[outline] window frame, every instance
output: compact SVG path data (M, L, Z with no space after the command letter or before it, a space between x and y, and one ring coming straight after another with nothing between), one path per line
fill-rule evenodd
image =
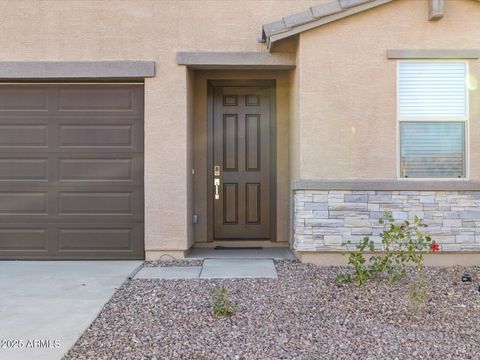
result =
M396 131L396 174L397 180L406 181L467 181L470 177L470 143L469 139L470 97L470 90L468 84L469 74L469 61L460 59L408 59L397 61L396 70ZM465 92L466 96L465 103L465 116L461 117L455 116L447 117L428 117L416 116L400 117L400 93L399 89L400 83L400 67L402 63L410 63L408 62L427 63L453 62L465 64ZM431 122L435 123L448 122L458 122L464 124L464 140L465 172L464 177L421 177L410 178L401 176L401 143L400 124L403 122Z

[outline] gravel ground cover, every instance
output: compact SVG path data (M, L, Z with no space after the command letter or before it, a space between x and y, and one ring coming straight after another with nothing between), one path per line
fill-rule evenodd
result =
M174 259L176 260L160 261L145 261L144 264L145 267L162 267L193 266L202 266L203 262L203 260L190 260Z
M431 268L425 271L429 289L429 298L424 312L414 316L409 309L407 285L405 281L392 286L381 283L373 283L360 288L350 284L337 284L334 280L337 273L346 270L336 267L324 268L292 261L277 262L279 279L175 280L134 280L126 282L116 293L98 317L64 359L311 359L480 359L480 295L477 283L467 284L460 282L463 272L479 273L480 268L453 268L449 269ZM216 318L212 312L212 289L224 285L238 306L235 316L229 318Z

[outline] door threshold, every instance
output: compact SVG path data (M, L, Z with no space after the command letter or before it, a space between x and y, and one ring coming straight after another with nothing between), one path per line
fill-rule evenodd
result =
M247 247L254 248L290 248L289 243L285 242L274 242L266 240L225 240L223 241L216 241L201 243L195 243L193 247L198 248L214 248L218 247L239 248L243 248Z
M218 246L214 247L214 250L263 250L264 248L259 246L257 247L253 246L247 247L226 246Z
M292 260L296 259L295 256L290 249L275 247L277 248L247 249L242 248L234 249L217 250L214 248L196 248L192 248L184 258L192 260L205 259L263 259L286 260Z

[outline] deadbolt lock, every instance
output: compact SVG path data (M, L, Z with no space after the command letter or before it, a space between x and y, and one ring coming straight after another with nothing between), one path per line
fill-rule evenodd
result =
M216 165L215 167L214 165L214 176L220 176L220 166Z

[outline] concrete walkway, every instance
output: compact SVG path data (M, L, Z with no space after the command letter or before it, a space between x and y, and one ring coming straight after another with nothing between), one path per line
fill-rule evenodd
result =
M215 278L277 278L277 271L273 260L269 259L205 259L203 263L202 271L199 278L206 278L210 279Z
M61 359L64 355L97 316L103 306L124 281L142 262L138 261L4 261L0 263L0 341L14 340L18 343L2 343L0 349L0 359L31 359L40 360ZM16 345L24 348L5 348Z
M221 258L219 259L204 259L202 266L182 266L160 267L143 267L135 276L136 279L216 279L239 278L277 278L277 273L275 265L272 259L236 259Z

